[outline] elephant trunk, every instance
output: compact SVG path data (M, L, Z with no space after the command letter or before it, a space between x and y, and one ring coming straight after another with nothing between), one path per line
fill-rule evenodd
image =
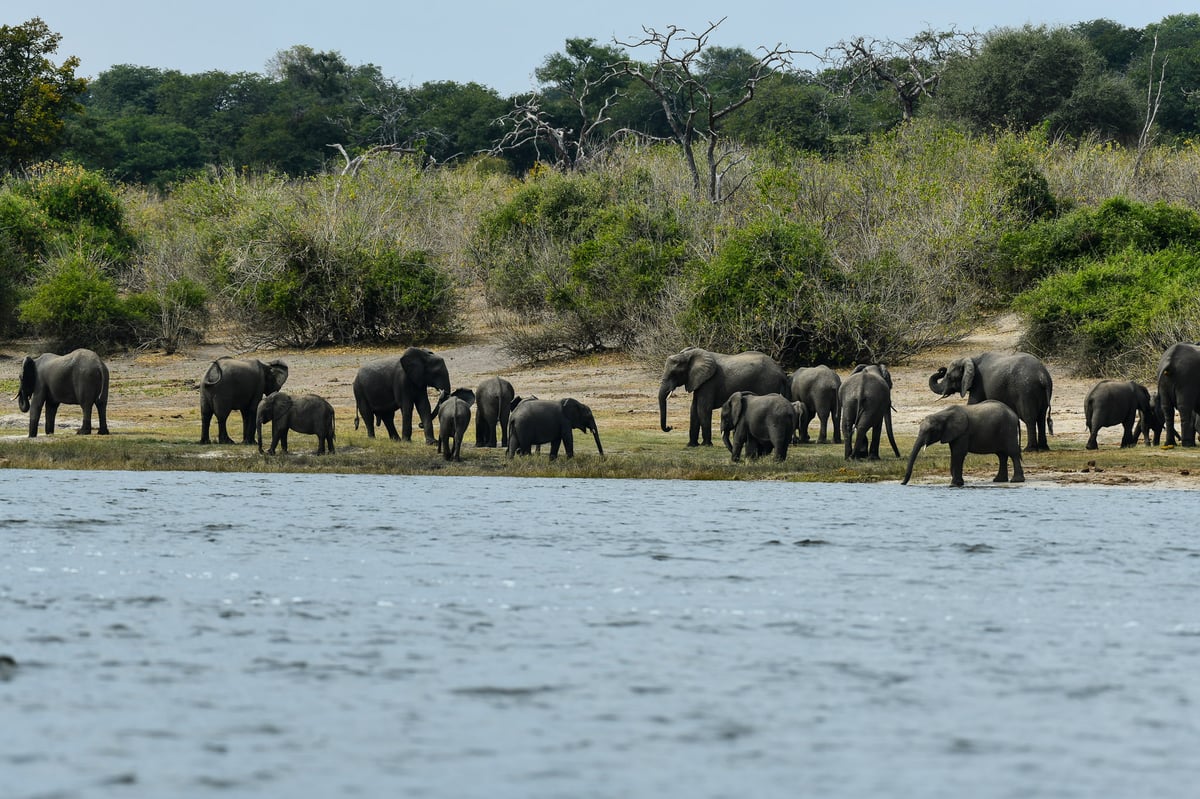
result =
M27 413L30 408L30 399L28 395L22 392L18 391L16 398L18 402L19 408L22 413Z
M907 485L912 475L914 464L917 457L920 452L926 445L926 438L924 433L919 433L915 441L909 457L905 474L901 485Z
M598 431L598 427L593 423L591 429L597 448L598 453L601 457L604 454L602 449L601 442Z
M669 379L665 379L661 382L658 395L658 399L660 414L660 427L663 432L670 432L673 428L667 425L666 417L667 411L667 398L676 386Z
M929 387L932 392L944 398L952 392L946 379L946 372L945 368L941 368L929 377Z

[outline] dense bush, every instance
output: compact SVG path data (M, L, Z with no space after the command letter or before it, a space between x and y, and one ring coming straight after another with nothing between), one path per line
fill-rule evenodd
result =
M1051 276L1016 298L1014 306L1029 322L1022 345L1033 353L1061 359L1085 374L1144 373L1157 354L1177 340L1172 330L1181 318L1195 317L1200 283L1200 251L1176 246L1148 253L1131 246L1118 253Z
M63 246L86 249L98 260L113 267L126 264L136 243L127 228L123 206L114 187L100 174L69 164L41 164L31 170L29 179L16 185L19 191L32 199L49 220L50 238L64 242Z
M508 335L509 349L525 359L632 346L644 331L669 279L682 274L691 259L688 233L670 208L653 200L649 176L640 170L607 174L569 175L545 173L526 184L506 203L484 219L480 229L477 261L490 300L536 325L514 328Z
M107 344L123 344L136 343L149 325L152 301L140 295L124 298L118 295L115 283L82 253L70 253L49 263L46 271L34 287L30 297L20 305L20 317L36 334L51 340L58 348L67 349L83 346L97 348Z

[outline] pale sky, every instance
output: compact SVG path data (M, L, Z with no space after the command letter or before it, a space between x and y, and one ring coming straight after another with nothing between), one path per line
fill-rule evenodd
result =
M337 3L330 0L112 0L4 0L0 24L18 25L37 15L62 37L55 63L73 54L81 59L78 76L93 77L118 63L198 73L212 70L265 73L268 60L279 51L302 44L319 51L337 50L350 65L376 64L384 75L409 86L433 80L481 83L506 96L534 88L533 71L547 55L562 51L567 38L592 38L603 44L640 37L643 26L663 30L673 26L696 33L724 17L710 44L754 50L761 46L820 52L852 36L904 41L925 28L987 31L997 27L1018 27L1025 24L1068 25L1103 17L1137 29L1171 14L1196 13L1195 5L1177 0L1102 0L967 2L960 0L914 3L851 0L815 2L773 0L658 2L651 0L601 0L597 2L511 3L458 0Z

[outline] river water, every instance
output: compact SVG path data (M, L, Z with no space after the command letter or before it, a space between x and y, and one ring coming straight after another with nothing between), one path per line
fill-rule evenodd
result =
M1200 773L1200 494L1182 491L978 485L959 490L925 486L244 474L21 471L0 471L0 653L16 662L0 661L0 794L6 797L916 797L1191 797Z

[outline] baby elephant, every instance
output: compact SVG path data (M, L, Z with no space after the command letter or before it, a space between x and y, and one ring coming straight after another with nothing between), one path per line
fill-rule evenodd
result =
M774 393L760 396L748 391L734 393L723 405L720 414L722 438L734 462L738 462L744 447L751 460L773 452L776 461L785 461L793 433L797 427L797 412L793 404L780 394Z
M319 448L316 454L324 454L327 446L330 453L334 453L335 416L333 407L324 398L311 394L294 397L278 391L265 396L259 403L256 418L256 439L259 451L263 452L262 435L263 423L269 421L272 425L272 439L269 454L275 454L277 444L282 446L283 453L288 452L287 439L289 430L307 434L315 434L318 438Z
M1155 427L1156 414L1149 390L1144 386L1134 381L1105 380L1096 384L1087 394L1084 404L1085 422L1090 435L1085 448L1091 450L1098 448L1097 435L1101 428L1118 425L1124 426L1120 447L1131 447L1137 444L1136 422L1138 432L1142 434L1148 446L1150 442L1149 431ZM1163 428L1159 422L1158 431Z
M573 457L573 429L592 433L599 455L604 456L594 415L588 406L572 398L559 401L535 399L525 399L516 404L510 415L507 457L511 459L517 454L529 455L533 447L542 444L550 444L549 460L556 459L561 444L568 458Z
M472 414L471 407L475 401L475 393L469 389L459 388L443 401L439 401L432 412L439 420L439 433L436 450L447 460L461 461L461 452L462 440L470 424Z
M1005 404L995 400L988 400L976 404L951 406L926 417L922 421L908 461L907 469L902 484L909 483L917 455L926 445L938 443L950 444L951 486L964 486L963 467L967 453L996 454L999 458L999 470L993 482L1009 482L1008 459L1013 461L1012 482L1024 482L1020 443L1020 421L1014 411Z

